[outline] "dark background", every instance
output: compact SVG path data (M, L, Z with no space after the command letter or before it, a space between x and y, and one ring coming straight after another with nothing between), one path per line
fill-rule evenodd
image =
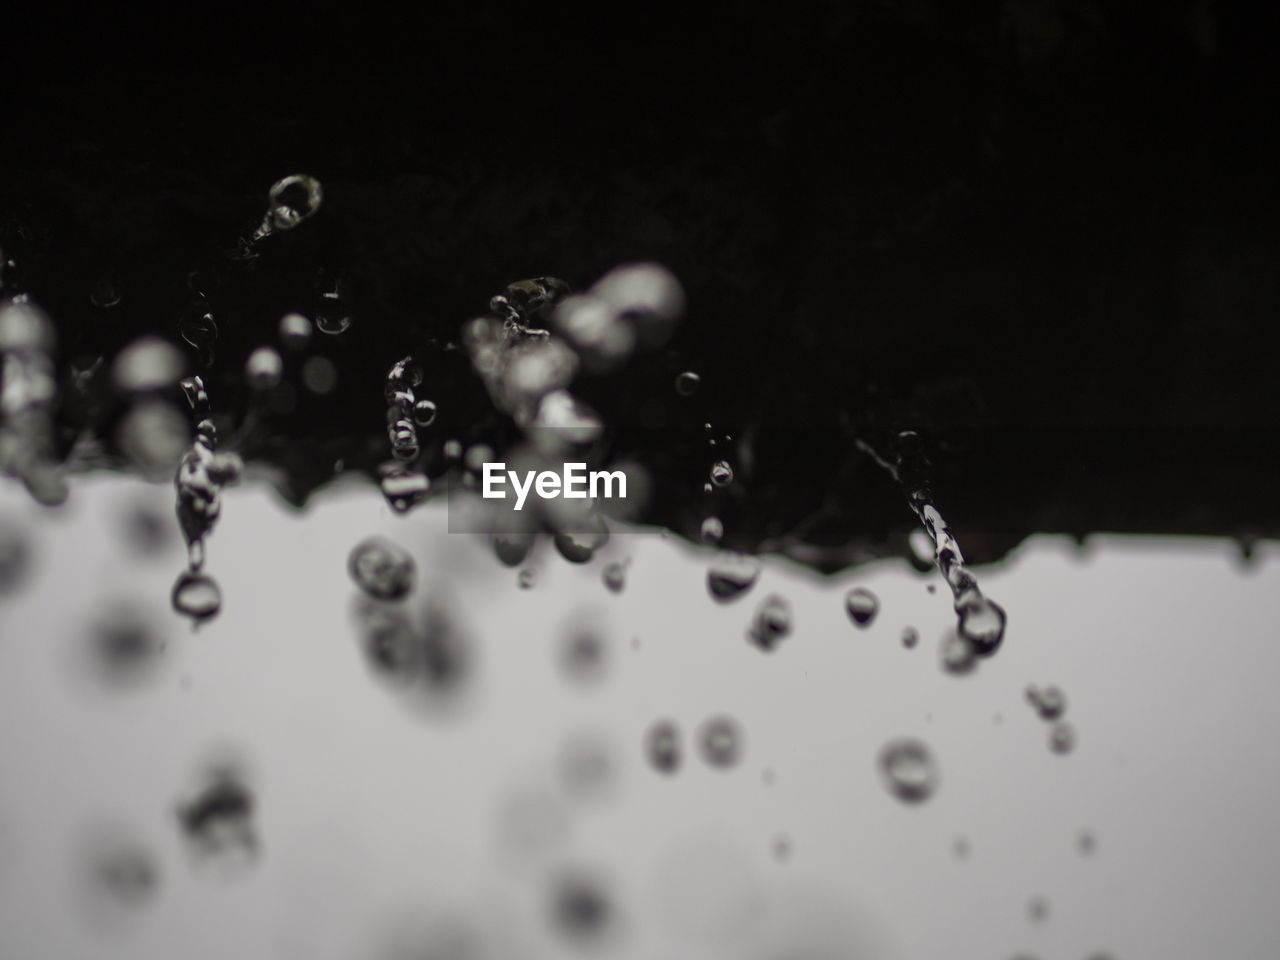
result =
M616 450L648 461L659 484L653 519L692 534L705 511L703 421L750 443L736 483L713 507L739 546L785 537L841 549L806 556L828 568L899 541L914 521L891 482L850 443L854 433L883 448L898 429L920 429L929 440L938 500L972 559L993 559L1033 530L1183 532L1251 538L1276 534L1277 280L1273 26L1240 4L1016 1L958 5L910 2L735 4L674 13L639 6L594 13L421 8L383 19L363 8L346 20L263 10L253 19L185 12L159 21L139 10L18 17L4 35L0 243L16 264L12 280L55 315L66 370L150 330L172 337L191 300L190 270L209 278L220 334L208 378L215 405L245 417L244 356L272 339L281 312L314 307L317 269L346 283L354 325L348 333L312 344L339 364L338 392L275 413L244 440L246 457L285 468L277 484L296 503L331 475L334 459L368 471L386 455L381 382L390 364L410 351L425 365L441 414L434 441L506 437L461 354L443 348L507 281L549 273L583 287L620 261L658 259L686 283L691 311L668 350L579 389L616 427ZM245 269L224 254L261 219L269 184L292 172L312 173L326 186L323 211ZM85 428L106 431L119 410L64 405L64 451ZM123 296L110 312L92 306L88 293L106 278ZM678 398L670 381L683 368L703 376L695 398Z

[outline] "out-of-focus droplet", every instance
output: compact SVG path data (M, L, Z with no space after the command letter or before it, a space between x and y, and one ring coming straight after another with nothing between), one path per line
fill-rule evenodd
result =
M737 765L742 756L744 738L740 725L732 718L726 715L710 717L699 729L698 741L701 754L705 762L710 766L721 769L727 769Z
M938 782L938 770L931 751L924 742L911 738L903 738L888 742L880 752L878 760L880 770L886 786L893 795L906 803L920 803L930 798L936 790Z
M654 723L645 734L645 753L651 765L658 771L665 774L673 774L679 769L682 759L679 730L675 722L670 720L661 720Z
M700 530L700 536L703 543L710 545L718 544L723 539L724 531L723 522L718 518L713 516L705 518L702 522Z
M392 472L382 478L380 484L383 495L393 510L398 513L406 512L425 498L429 490L430 482L425 474L406 472Z
M113 682L127 682L140 679L154 666L164 646L156 626L136 606L119 604L111 607L95 619L90 628L90 651L95 665L104 679Z
M134 841L116 839L109 843L102 843L90 856L88 879L92 888L90 892L98 899L93 906L110 906L131 909L139 908L154 899L160 885L160 871L158 861L147 848Z
M284 231L291 230L316 213L323 203L323 190L320 182L314 178L301 173L280 178L270 189L268 199L268 216L271 228Z
M599 880L571 872L560 877L554 883L552 902L552 920L556 930L569 940L593 942L605 935L614 921L615 908Z
M313 333L313 324L307 317L299 313L293 312L282 315L279 325L279 336L282 343L286 348L296 351L304 349L310 341Z
M700 384L700 377L697 373L690 371L684 371L677 375L674 384L676 392L681 396L687 397L691 396L697 391Z
M1049 902L1043 897L1032 897L1028 904L1028 917L1034 923L1042 923L1047 920L1050 910Z
M122 450L143 473L156 477L166 475L179 464L190 441L190 429L188 421L173 405L161 399L148 397L133 404L117 426L116 438Z
M18 527L0 517L0 596L15 591L25 579L30 565L31 550L27 538Z
M851 589L846 593L845 600L846 611L855 624L860 627L869 627L875 619L879 609L879 601L875 594L863 587L856 587Z
M771 845L771 850L773 857L777 862L782 863L787 862L790 858L792 850L792 843L789 837L783 835L775 838Z
M1051 750L1056 754L1063 755L1069 753L1074 749L1076 742L1076 734L1073 726L1065 721L1056 721L1050 731L1049 741Z
M720 601L729 601L742 595L752 587L758 579L761 568L760 562L756 557L746 554L731 552L718 554L708 569L707 584L712 597Z
M428 427L435 421L437 414L437 406L431 399L421 399L416 402L413 410L415 423L421 427Z
M537 577L535 568L525 568L518 572L517 580L518 584L521 589L530 589L535 586Z
M103 309L108 309L117 305L121 302L122 296L118 282L114 278L104 277L96 282L92 288L89 295L90 302L96 307Z
M949 633L943 639L940 649L940 658L943 666L946 671L953 674L965 674L971 672L976 665L976 655L972 644L964 637L956 633Z
M1049 721L1058 719L1066 710L1066 699L1061 689L1053 685L1038 688L1030 684L1026 689L1025 695L1028 702L1042 719Z
M606 640L592 628L579 628L569 635L563 649L563 664L566 674L575 681L593 683L602 679L605 673L608 659L608 650Z
M1085 830L1080 832L1077 838L1077 848L1081 854L1087 856L1092 854L1096 848L1096 837L1090 830Z
M312 356L305 361L302 367L301 374L304 387L313 394L323 396L332 393L336 386L338 377L337 366L325 356Z
M591 287L590 294L603 300L616 312L626 317L635 327L637 335L642 344L650 347L659 345L667 339L684 313L686 302L684 290L674 275L665 267L652 263L638 263L618 267L606 274Z
M713 464L710 471L710 478L712 483L718 487L725 487L731 484L734 479L734 472L732 467L726 460L720 460Z
M112 381L116 388L124 393L164 390L180 380L185 372L186 361L181 351L170 342L154 336L146 336L132 342L118 354L112 364Z
M206 575L187 572L180 575L171 591L171 605L176 612L190 618L197 624L216 616L220 610L222 601L221 591L215 580Z
M339 304L335 304L330 307L326 307L315 316L315 327L322 333L333 336L340 335L350 328L352 320L348 312Z
M953 849L956 859L963 860L968 859L971 850L969 840L965 837L956 837L953 843Z
M255 859L258 851L258 840L253 820L254 802L252 794L240 778L231 770L219 770L214 772L193 798L179 807L178 820L192 852L201 858L223 867L241 866Z
M277 385L281 380L283 369L283 362L276 350L267 346L261 346L252 351L246 362L245 372L248 385L256 391L264 391Z
M398 545L380 537L370 537L357 544L348 556L348 570L352 579L367 595L380 600L399 600L406 596L413 587L416 569L412 556Z
M914 648L917 644L919 639L919 631L914 627L908 626L903 629L901 637L902 643L905 648L910 649Z
M609 536L608 531L602 527L595 530L563 530L556 533L553 538L554 545L561 556L572 563L580 564L589 562L595 554L607 541Z
M621 593L625 586L626 570L625 564L618 562L611 562L605 566L602 575L602 580L607 589L614 593Z
M770 594L759 604L748 633L748 639L765 651L771 651L784 639L791 634L792 626L792 616L790 604L785 598L777 594Z

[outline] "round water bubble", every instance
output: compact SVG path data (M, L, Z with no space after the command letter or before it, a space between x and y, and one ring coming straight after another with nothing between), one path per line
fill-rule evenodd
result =
M369 537L353 548L348 559L348 570L352 579L367 595L380 600L397 600L406 596L413 587L416 571L414 560L409 553L397 545L381 537Z
M112 365L112 379L116 389L126 393L163 390L178 382L185 372L186 360L179 348L168 341L151 335L136 340L119 352Z
M132 406L119 423L116 434L116 439L124 453L145 473L155 476L166 475L177 466L190 442L190 428L187 418L168 402L154 397L146 397Z
M283 363L279 354L271 347L263 346L255 349L248 357L245 368L247 382L253 390L262 391L272 388L280 382L283 370Z
M611 562L604 567L602 574L602 580L607 589L614 593L621 593L625 586L626 566L620 562Z
M323 192L321 184L316 178L302 174L295 174L280 179L270 187L268 213L271 227L278 230L291 230L316 213L323 202Z
M713 561L708 571L707 580L708 589L713 598L720 601L729 601L742 595L752 587L758 579L761 568L760 560L751 555L733 552L726 552L717 556Z
M748 633L748 639L765 651L771 651L792 632L792 614L789 602L783 597L777 594L771 594L762 601L757 610Z
M184 573L176 581L171 593L171 605L175 611L190 618L197 624L216 616L220 610L222 601L221 591L215 580L205 574Z
M421 399L414 404L413 411L414 420L419 427L428 427L435 421L437 414L437 406L431 399Z
M678 770L682 762L679 729L675 722L670 720L661 720L654 723L645 734L645 754L655 770L665 774L673 774Z
M1063 755L1071 752L1074 748L1076 743L1076 734L1073 726L1065 721L1056 721L1051 728L1049 738L1050 749L1056 754Z
M726 460L720 460L713 464L710 471L710 477L711 481L715 486L723 488L731 484L734 479L734 472L732 467Z
M706 720L699 731L698 740L701 755L706 763L714 768L725 769L733 767L740 761L743 750L744 737L740 725L732 718L726 715L719 715Z
M890 741L884 746L879 754L878 765L886 786L895 797L907 803L920 803L930 798L938 787L938 770L931 751L924 742L913 738L903 738Z
M872 624L879 610L879 602L874 593L864 587L855 587L847 592L845 598L845 604L848 615L857 626L866 628Z
M681 396L688 397L696 393L700 384L700 377L697 373L690 371L684 371L677 375L674 382L675 391Z

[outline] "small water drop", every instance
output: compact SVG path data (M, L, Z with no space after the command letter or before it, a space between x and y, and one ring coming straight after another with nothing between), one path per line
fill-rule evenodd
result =
M291 230L316 213L323 201L323 190L320 182L315 178L302 174L295 174L280 179L270 187L268 212L269 228L286 231Z
M749 640L765 651L771 651L792 632L792 616L790 604L785 598L777 594L770 594L762 601L757 610L748 633Z
M352 579L367 595L380 600L399 600L406 596L413 587L416 569L412 555L397 545L380 537L369 537L352 549L348 559L348 570Z
M532 568L525 568L519 571L517 578L518 585L522 589L530 589L535 586L537 577L536 570Z
M966 638L956 633L948 633L942 642L940 649L940 659L945 670L950 673L959 675L966 674L972 671L976 665L976 656L973 646Z
M702 757L707 764L715 768L726 769L733 767L740 761L743 750L743 736L740 725L732 718L726 715L719 715L711 718L704 722L699 732L698 741Z
M0 520L0 596L14 591L21 585L27 574L30 566L31 550L28 540L20 529L4 520Z
M178 382L185 372L186 359L178 348L168 341L154 336L145 336L128 344L116 357L112 364L112 380L118 390L125 393L164 390Z
M1096 849L1097 842L1094 834L1090 830L1085 830L1080 832L1077 838L1077 847L1081 855L1088 856L1092 854Z
M919 631L914 627L908 626L903 629L901 637L901 642L906 649L912 649L917 645L919 638Z
M858 627L869 627L876 617L879 609L879 600L868 588L856 587L847 592L845 598L845 604L848 615Z
M265 391L277 385L281 380L283 369L282 359L276 350L267 346L261 346L252 351L247 359L245 369L246 380L251 388L256 391Z
M904 738L891 741L882 748L879 757L879 766L887 788L899 799L908 803L920 803L930 798L937 789L938 771L931 752L926 744L916 739Z
M1049 741L1051 750L1056 754L1063 755L1070 753L1075 748L1076 738L1073 726L1065 721L1058 721L1053 724L1050 732Z
M605 566L602 575L602 580L607 589L614 593L621 593L625 586L626 569L625 564L618 562L611 562Z
M601 883L584 875L567 874L556 880L552 903L552 920L557 930L570 940L594 942L605 934L612 923L615 908Z
M340 335L350 328L352 320L349 314L338 303L329 308L325 308L317 314L314 321L316 329L327 335L334 336Z
M1038 688L1030 684L1026 689L1025 694L1027 700L1042 719L1049 721L1056 720L1065 712L1066 706L1065 696L1059 687L1052 685Z
M679 769L682 759L679 729L675 722L670 720L659 720L650 727L645 736L645 753L654 769L665 774L673 774Z
M771 850L774 858L777 862L782 863L789 860L792 852L792 844L790 838L784 835L775 838L772 844Z
M214 773L193 799L182 805L178 811L178 820L192 851L202 858L228 866L245 863L257 858L258 842L253 822L254 800L249 790L236 774L228 770L219 770Z
M421 427L428 427L435 421L437 414L437 406L432 400L428 399L417 400L414 406L413 411L414 419L417 425Z
M710 471L710 477L711 481L715 486L723 488L731 484L734 479L734 472L732 467L726 460L720 460L713 464Z
M302 350L310 342L313 331L312 322L305 316L299 313L291 312L282 316L280 321L278 330L280 340L285 347L295 351Z
M719 601L730 601L742 595L756 583L761 569L760 561L755 556L733 552L727 552L717 555L708 570L707 581L708 589L713 598Z
M674 384L676 392L681 396L688 397L693 395L697 391L700 384L700 377L697 373L690 371L684 371L677 375Z
M192 619L194 625L216 616L220 610L222 599L221 591L215 580L206 575L187 572L179 576L171 592L171 605L175 611Z
M705 518L702 522L700 530L700 536L703 543L710 545L718 544L722 540L724 533L723 522L718 518L713 516Z
M406 472L391 472L381 478L380 485L383 495L394 512L405 513L424 499L429 491L430 481L425 474Z
M962 594L957 598L955 606L959 617L958 626L959 633L969 641L978 655L989 656L997 650L1003 641L1007 615L1001 606L981 595L974 589Z
M307 359L302 366L301 375L304 387L313 394L323 396L330 394L336 388L338 377L338 371L336 366L328 357L318 356L312 356Z
M118 282L113 278L105 277L98 280L91 289L89 297L91 304L101 309L108 309L117 305L121 302L122 296Z

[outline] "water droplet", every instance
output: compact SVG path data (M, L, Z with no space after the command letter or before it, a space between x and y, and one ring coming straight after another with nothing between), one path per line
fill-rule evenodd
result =
M703 543L711 545L717 544L722 540L724 533L724 529L722 521L718 518L713 516L705 518L702 522L700 530L700 536Z
M602 580L607 589L615 593L621 593L625 586L626 566L620 562L611 562L605 566L602 575Z
M337 384L338 373L336 365L326 357L320 356L312 356L307 359L302 366L301 375L304 387L313 394L323 396L332 393Z
M171 592L171 605L176 612L192 619L194 625L216 616L220 610L222 599L221 591L215 580L206 575L186 572L179 576Z
M1050 910L1049 902L1044 897L1033 897L1028 905L1028 917L1034 923L1041 923L1047 920Z
M692 396L697 390L700 384L700 375L691 371L684 371L677 375L674 384L676 392L680 395L686 397Z
M967 838L962 836L956 838L953 843L953 851L956 859L963 860L968 859L970 852L970 844Z
M753 586L759 577L761 566L760 562L756 557L746 554L731 552L725 552L718 555L713 561L708 571L707 581L708 589L714 599L721 601L729 601L741 596Z
M1077 838L1077 847L1080 853L1085 856L1091 855L1096 850L1096 837L1091 831L1085 830L1080 832Z
M96 666L106 680L113 682L125 682L140 679L153 667L164 646L154 624L135 606L116 605L110 608L96 619L90 630L91 653Z
M580 564L589 562L600 548L608 541L609 533L602 525L598 530L568 530L556 532L552 540L558 552L571 563Z
M846 609L851 619L860 627L869 627L876 617L879 609L879 600L868 588L856 587L847 592L845 598Z
M135 909L144 905L155 897L160 884L160 868L151 852L136 841L118 839L100 845L90 856L88 879L93 886L92 894L102 897L112 906Z
M790 859L792 848L791 841L786 835L775 837L771 848L774 859L780 863L786 862Z
M698 740L702 757L707 764L716 768L725 769L733 767L740 761L743 750L743 735L739 724L731 717L724 715L709 718L699 730Z
M428 493L430 482L426 475L408 472L391 472L381 478L380 485L383 495L393 510L398 513L405 513L424 499Z
M412 555L397 545L380 537L370 537L358 544L351 552L348 559L348 571L354 582L368 595L378 600L397 600L406 596L413 587L416 569Z
M262 346L252 351L247 360L245 370L247 382L253 390L262 391L272 388L280 382L283 370L283 364L280 356L272 347Z
M726 460L720 460L713 464L710 471L710 478L712 483L718 487L725 487L731 484L734 479L734 472L732 467Z
M29 570L31 550L27 539L20 529L4 520L0 519L0 596L14 591L21 585Z
M525 589L530 589L535 586L537 577L535 568L524 568L518 573L517 581L520 588Z
M916 739L904 738L891 741L882 748L879 757L879 766L887 788L900 800L910 803L920 803L930 798L937 789L938 781L937 767L931 752L926 744Z
M254 800L249 790L236 774L228 770L215 771L195 797L179 808L178 819L191 850L200 857L227 866L242 864L257 858L258 842L253 822Z
M604 676L607 659L607 644L603 637L591 629L579 629L569 635L563 649L563 664L565 671L571 679L582 682L596 682Z
M959 675L971 672L976 665L976 655L972 644L965 638L956 633L948 633L943 639L940 649L940 656L943 667L947 672Z
M790 605L786 599L777 594L770 594L762 601L757 610L748 634L750 641L765 651L770 651L792 632L792 617Z
M654 769L665 774L673 774L680 768L682 757L679 729L673 720L659 720L650 727L645 736L645 753Z
M1064 755L1069 753L1074 749L1076 741L1076 735L1072 725L1064 721L1059 721L1054 723L1051 729L1049 740L1051 749L1055 754Z
M333 336L340 335L350 328L352 320L348 313L337 304L332 308L327 308L317 313L314 321L316 328L322 333Z
M122 298L118 282L113 278L104 277L99 279L91 289L89 297L91 304L101 309L108 309L119 304Z
M987 656L995 652L1003 641L1006 619L1006 615L1002 607L978 593L975 589L957 598L956 611L959 616L958 630L971 644L978 655Z
M323 191L320 182L314 178L300 173L281 178L270 188L268 214L270 228L285 231L291 230L316 213L323 201Z
M164 390L178 382L185 372L186 360L181 351L170 342L154 336L146 336L132 342L118 354L112 364L112 380L118 390L125 393Z
M615 908L600 882L582 875L569 874L559 878L555 883L552 906L552 919L556 929L569 939L584 941L594 941L603 935L611 925Z
M293 312L282 315L278 328L280 340L285 347L295 352L304 349L310 341L313 333L313 324L307 317L300 313Z
M435 403L428 399L423 399L416 402L413 409L414 419L417 425L421 427L428 427L435 421L437 414L437 407Z
M179 464L190 441L190 429L187 419L170 402L152 397L148 397L133 404L117 426L116 439L121 449L145 475L157 478L169 474Z
M917 629L911 626L908 626L903 629L901 638L903 646L908 649L912 649L917 645L919 638L919 634Z
M1030 685L1026 688L1025 695L1027 700L1042 719L1049 721L1056 720L1065 712L1066 706L1065 696L1058 686L1051 685L1040 688Z
M607 797L613 790L615 783L615 763L612 750L607 740L598 734L589 732L581 732L567 739L562 748L557 765L559 778L566 792L577 799L585 801L598 801Z

